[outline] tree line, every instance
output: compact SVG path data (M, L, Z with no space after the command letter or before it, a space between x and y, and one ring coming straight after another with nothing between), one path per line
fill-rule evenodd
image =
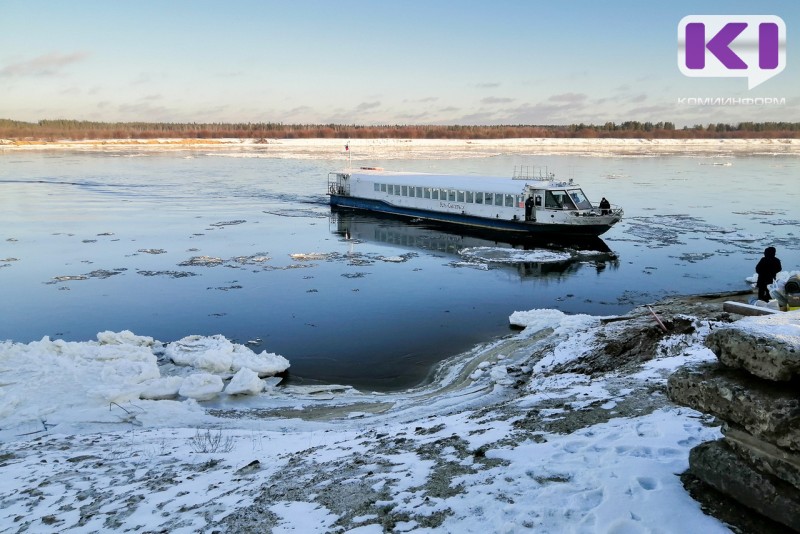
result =
M742 122L737 124L711 123L677 128L673 122L650 122L626 121L621 123L554 125L371 125L255 123L161 123L139 122L103 122L72 120L45 120L27 122L0 118L0 139L52 141L61 140L146 139L164 138L171 139L206 139L239 138L265 141L269 139L332 138L344 139L375 138L430 139L465 139L469 140L525 138L646 138L650 139L691 138L800 138L800 123L780 122Z

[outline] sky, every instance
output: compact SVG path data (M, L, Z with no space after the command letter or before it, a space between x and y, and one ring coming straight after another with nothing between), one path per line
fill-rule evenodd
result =
M0 118L28 121L57 118L108 121L339 123L343 124L552 124L669 121L679 126L720 122L800 120L800 38L800 4L794 0L673 1L669 2L616 1L428 0L319 0L139 1L135 2L28 0L0 0ZM678 25L686 15L778 15L787 27L785 70L751 90L743 77L688 77L678 69ZM708 105L704 99L773 99L773 103Z

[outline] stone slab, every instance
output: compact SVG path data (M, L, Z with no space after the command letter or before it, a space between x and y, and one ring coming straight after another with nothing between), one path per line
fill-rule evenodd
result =
M723 311L734 313L745 316L753 316L770 315L782 312L781 311L761 306L757 306L740 302L730 301L725 301L723 304Z
M759 471L772 475L790 484L800 491L800 454L791 452L761 440L741 430L726 425L723 429L725 441L736 454Z
M690 451L689 460L689 472L714 488L764 516L800 532L800 491L776 478L758 471L737 456L723 440L719 440L701 444Z
M669 377L667 385L668 396L675 403L688 406L701 412L713 415L734 427L742 428L750 434L770 444L796 452L800 451L800 398L796 385L769 381L757 378L741 370L730 369L713 362L681 367Z
M800 312L784 312L779 314L757 317L746 317L730 324L718 326L706 337L705 345L712 350L722 364L742 369L762 378L779 381L787 381L800 376Z

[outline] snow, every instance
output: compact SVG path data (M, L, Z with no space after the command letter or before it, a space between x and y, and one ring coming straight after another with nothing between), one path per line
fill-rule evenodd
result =
M223 390L224 386L222 379L218 376L207 373L196 373L185 378L179 389L178 394L181 396L198 400L210 400L217 396Z
M521 250L510 248L482 246L478 247L466 247L459 250L459 254L467 260L473 262L478 261L490 263L503 263L512 264L529 262L534 263L553 263L567 261L571 260L573 256L568 252L560 252L546 249L534 250Z
M191 336L167 345L129 332L100 332L96 341L72 342L46 339L28 344L0 343L0 462L5 476L0 484L0 532L91 532L112 530L189 532L246 530L256 525L271 532L382 532L389 513L394 532L729 532L722 523L704 514L684 489L678 475L687 468L690 448L721 435L708 416L674 405L653 389L682 363L714 359L702 342L710 326L699 321L694 334L665 337L653 358L633 373L609 373L598 376L551 372L552 367L590 352L602 327L601 318L539 309L514 312L508 320L524 329L444 362L431 384L398 393L371 393L334 385L275 387L279 379L262 377L289 365L281 356L255 353L220 336ZM736 324L768 334L800 339L800 320L791 313L741 320ZM570 417L591 412L597 420L577 424Z
M791 313L783 313L761 316L747 317L737 322L737 327L756 336L768 337L776 339L793 346L796 350L800 350L800 313L793 312Z
M131 151L125 156L142 156L152 152L177 151L195 151L207 156L242 158L328 159L334 156L343 157L346 153L352 161L372 161L376 159L441 158L483 157L500 153L549 154L587 154L600 157L637 156L649 157L660 154L697 155L713 155L720 157L737 154L800 154L800 139L632 139L610 138L599 139L531 138L465 140L461 139L388 139L271 139L265 144L252 139L155 139L58 141L52 142L0 141L0 151L68 150L112 152ZM350 151L345 153L344 144L350 144Z
M290 362L282 356L264 351L257 355L243 345L232 343L223 336L217 335L208 337L198 336L188 336L178 341L168 344L165 350L165 355L178 365L194 367L216 373L223 373L238 372L244 368L253 370L260 376L271 376L287 370Z
M265 389L265 384L260 378L257 372L246 367L241 367L233 377L230 382L225 388L225 392L230 395L256 395Z
M41 341L23 344L6 341L0 344L0 415L3 428L38 420L46 427L48 421L66 419L112 422L119 420L110 407L118 406L123 412L125 404L140 400L146 403L179 396L199 400L208 400L223 392L223 380L249 369L253 375L268 376L285 371L290 363L281 356L264 352L257 355L244 346L232 343L222 336L191 336L166 345L160 360L156 350L162 346L150 337L136 335L129 331L97 333L97 341L72 342L44 337ZM264 387L254 383L252 375L239 375L230 394L259 393ZM187 403L186 408L191 411L195 407Z

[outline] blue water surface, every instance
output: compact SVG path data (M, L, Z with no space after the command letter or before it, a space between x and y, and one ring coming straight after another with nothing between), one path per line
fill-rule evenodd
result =
M325 194L328 171L338 170L342 162L192 153L83 153L63 152L0 152L0 339L28 342L47 337L78 341L93 339L98 331L125 329L166 342L193 334L221 334L254 350L280 353L291 361L290 383L342 383L375 390L401 389L422 382L436 362L509 332L508 317L513 311L552 307L571 314L615 315L666 296L749 289L746 282L766 246L775 246L786 270L800 269L800 196L795 181L800 165L797 156L689 157L672 156L616 157L500 155L482 158L372 161L366 163L394 170L510 175L515 165L542 165L562 178L574 178L595 203L602 195L625 209L625 219L595 243L511 243L390 219L330 211ZM528 251L517 259L506 251L513 246ZM467 257L458 252L465 249L482 251Z

